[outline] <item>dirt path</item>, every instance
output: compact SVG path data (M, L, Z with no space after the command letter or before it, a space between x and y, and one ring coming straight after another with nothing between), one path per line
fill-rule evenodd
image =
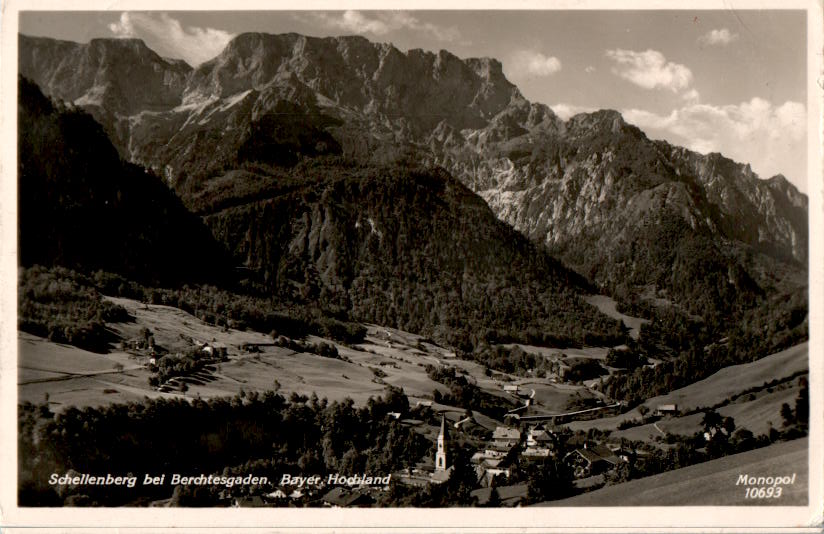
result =
M654 422L653 425L654 428L663 435L666 435L666 432L665 432L659 427L657 422Z

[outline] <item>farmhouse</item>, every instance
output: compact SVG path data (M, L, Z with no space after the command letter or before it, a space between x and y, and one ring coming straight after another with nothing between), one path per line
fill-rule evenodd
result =
M508 452L504 450L500 450L493 448L488 448L483 451L478 451L473 454L470 460L472 463L479 464L486 459L500 459L506 456Z
M490 484L493 477L502 475L508 479L510 475L510 471L509 464L505 458L482 458L480 462L475 465L475 472L482 486L486 486Z
M594 444L587 442L583 448L578 448L566 455L563 459L573 467L576 478L582 478L603 473L610 470L622 462L622 459L615 455L613 451L602 445Z
M545 446L553 442L553 440L549 433L545 430L536 426L528 429L526 444L528 446Z
M565 360L565 356L560 355L552 360L550 369L559 379L564 380L567 374L571 371L572 367Z
M707 442L711 441L719 431L723 436L728 436L729 432L726 428L713 426L703 433L704 440Z
M493 434L493 445L498 448L508 449L514 446L520 441L521 435L520 431L516 428L497 426Z
M678 409L677 404L662 404L658 405L653 415L660 416L670 415L674 416L678 415Z
M555 448L555 440L553 436L544 429L537 426L533 426L528 430L525 448L521 455L525 457L533 457L537 458L553 456Z

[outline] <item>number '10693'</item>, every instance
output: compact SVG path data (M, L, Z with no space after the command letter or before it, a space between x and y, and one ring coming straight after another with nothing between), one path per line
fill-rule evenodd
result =
M778 498L781 496L783 487L779 486L772 486L770 487L747 487L745 495L745 499L757 499Z

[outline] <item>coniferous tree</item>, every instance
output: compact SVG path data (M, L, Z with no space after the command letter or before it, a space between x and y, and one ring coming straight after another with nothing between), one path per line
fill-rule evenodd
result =
M492 486L490 495L488 500L486 504L487 507L501 507L501 499L497 488Z

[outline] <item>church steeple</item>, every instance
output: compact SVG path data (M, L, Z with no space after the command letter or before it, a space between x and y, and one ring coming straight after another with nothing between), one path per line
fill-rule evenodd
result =
M435 460L435 471L443 471L447 469L446 442L447 435L446 437L447 428L444 414L442 414L442 418L440 430L437 440L437 450Z

